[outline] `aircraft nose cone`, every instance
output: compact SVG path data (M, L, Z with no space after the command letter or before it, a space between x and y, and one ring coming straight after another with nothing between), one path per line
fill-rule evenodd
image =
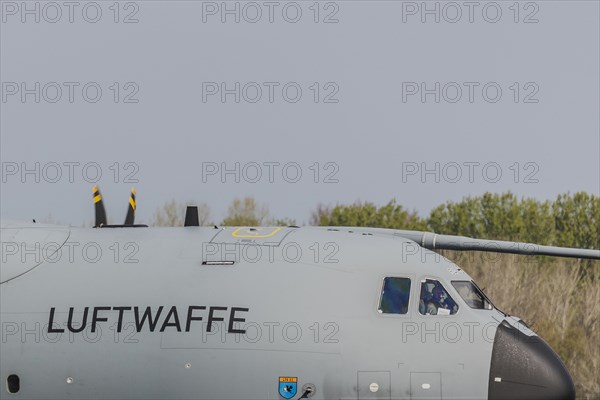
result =
M545 400L564 400L575 399L575 389L571 377L566 368L558 356L545 341L538 336L528 336L504 321L498 327L494 340L489 381L488 396L490 400L500 399Z

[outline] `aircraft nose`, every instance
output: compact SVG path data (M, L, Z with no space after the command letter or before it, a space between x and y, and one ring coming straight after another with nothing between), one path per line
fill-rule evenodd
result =
M489 381L488 399L492 399L553 400L564 400L575 399L575 387L568 371L558 356L545 341L538 336L528 336L512 326L504 320L498 327L494 340Z

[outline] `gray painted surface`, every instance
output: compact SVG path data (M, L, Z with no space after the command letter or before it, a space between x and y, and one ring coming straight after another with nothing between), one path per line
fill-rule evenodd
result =
M96 244L105 252L100 262L85 261L75 253L75 259L46 262L1 286L1 317L5 332L0 366L2 377L14 372L21 376L22 388L18 395L1 394L3 398L112 398L155 399L176 398L203 399L278 399L277 382L278 376L297 376L300 387L308 382L316 385L315 399L356 399L371 376L358 372L389 371L390 394L384 379L378 396L411 399L412 373L440 373L444 398L477 398L486 397L493 337L497 324L504 316L497 311L473 310L463 303L449 281L469 279L468 275L449 261L427 250L417 254L403 253L403 246L414 243L402 238L314 228L286 228L285 238L275 250L301 248L304 253L299 261L291 263L292 253L274 252L272 261L249 262L242 257L232 266L203 266L202 244L215 239L215 228L124 228L70 229L69 243ZM91 332L92 307L164 307L164 314L173 306L178 307L183 333L171 325L158 332L166 314L161 317L156 331L150 333L147 324L141 332L135 332L133 311L123 312L123 331L117 335L118 311L100 311L97 332ZM451 316L425 316L418 314L419 281L427 277L440 280L460 306L458 313ZM377 310L383 279L387 276L407 277L413 280L408 314L402 315L379 314ZM206 333L207 312L199 310L195 315L204 317L204 321L192 321L190 332L185 332L186 310L190 305L229 307L227 311L215 314L226 319L217 332ZM90 307L86 331L79 333L48 334L49 309L56 308L54 321L64 328L70 307L74 307L74 321L82 321L84 307ZM246 335L226 333L230 307L248 308L249 312L237 314L246 319ZM120 246L137 243L136 263L115 262L109 247L116 243ZM323 254L315 261L310 245L336 244L335 262L324 262ZM236 228L224 228L216 237L234 233ZM15 227L2 229L3 237L10 231Z

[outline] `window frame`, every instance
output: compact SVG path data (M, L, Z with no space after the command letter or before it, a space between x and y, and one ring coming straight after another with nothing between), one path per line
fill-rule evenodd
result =
M413 283L415 282L414 276L410 275L390 274L385 274L380 277L380 284L378 285L378 289L377 300L375 306L375 311L379 316L388 317L394 317L404 318L412 316L413 297L414 287ZM387 278L407 279L409 283L408 303L407 304L406 313L386 313L381 310L381 302L383 298L386 277Z
M471 279L466 279L464 280L455 280L451 281L451 283L454 289L459 295L462 300L470 309L477 310L490 311L497 310L497 309L493 303L481 288ZM470 282L479 292L483 297L486 302L492 307L490 308L474 308L469 305L462 297L458 291L454 286L454 282Z
M419 289L417 295L418 299L416 303L416 314L421 317L425 318L436 317L440 317L444 318L449 317L455 317L461 313L462 307L460 303L463 299L455 290L451 283L450 285L444 280L439 277L428 275L424 275L419 280ZM432 315L424 314L420 312L419 308L421 297L422 285L428 280L433 280L438 282L444 289L447 294L451 299L457 307L456 313L451 313L447 315L439 314ZM455 294L453 298L451 294Z

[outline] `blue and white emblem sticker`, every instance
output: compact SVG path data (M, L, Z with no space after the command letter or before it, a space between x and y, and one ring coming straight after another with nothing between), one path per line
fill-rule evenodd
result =
M297 393L297 385L298 377L279 377L279 392L280 396L286 399L290 399L294 397Z

